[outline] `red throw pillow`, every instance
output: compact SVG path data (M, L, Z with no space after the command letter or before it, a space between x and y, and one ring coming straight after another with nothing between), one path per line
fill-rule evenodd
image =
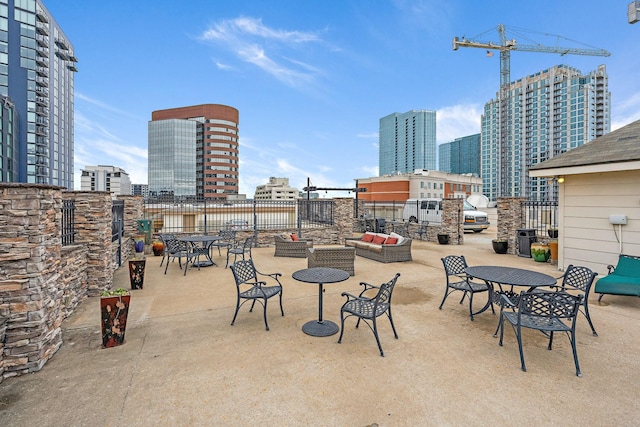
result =
M299 241L299 240L296 234L291 234L291 237L292 241Z
M388 237L384 243L388 245L397 244L398 240L397 238L393 237Z
M373 234L367 233L362 237L362 241L365 242L372 242L375 236Z
M386 239L385 237L376 235L373 239L373 242L371 243L378 244L382 244L384 243Z

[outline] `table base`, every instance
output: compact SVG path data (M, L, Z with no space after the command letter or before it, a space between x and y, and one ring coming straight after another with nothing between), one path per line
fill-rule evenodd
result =
M212 261L207 260L205 261L197 261L192 263L193 266L196 267L208 267L210 266L217 265L216 263Z
M324 320L322 321L314 320L306 323L302 326L302 331L308 335L321 337L330 336L335 334L340 330L337 324L331 321Z

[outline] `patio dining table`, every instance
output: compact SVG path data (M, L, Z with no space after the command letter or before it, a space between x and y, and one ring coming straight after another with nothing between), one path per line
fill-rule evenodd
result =
M191 236L183 236L178 238L177 240L186 242L188 246L187 248L190 253L187 259L196 257L196 261L192 262L192 265L198 267L205 267L214 265L218 265L213 260L210 253L210 246L216 241L221 239L221 237L216 235L195 235ZM200 261L199 256L203 254L206 260ZM188 259L185 266L185 273L188 265Z
M557 279L547 274L525 269L501 266L473 266L465 268L465 271L469 276L483 280L489 287L490 296L486 305L478 313L485 311L493 304L497 304L502 307L501 295L505 295L512 304L517 305L519 298L519 293L514 292L514 287L526 287L529 291L539 287L548 287L557 284Z

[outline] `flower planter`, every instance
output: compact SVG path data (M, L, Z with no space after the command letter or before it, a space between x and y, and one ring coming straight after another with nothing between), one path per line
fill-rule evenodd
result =
M144 255L145 237L145 236L141 235L143 236L135 236L134 239L134 248L136 255L136 257L141 257Z
M116 295L102 296L100 300L101 314L102 347L107 348L117 346L124 343L125 333L128 311L130 303L130 293L122 295Z
M551 228L547 230L548 234L551 239L557 239L558 237L558 229L556 228Z
M496 239L492 240L492 246L495 253L500 254L506 254L508 249L508 241L506 240L499 240Z
M550 246L538 243L532 243L531 246L531 255L535 262L548 262L550 255Z
M449 235L445 234L439 234L437 235L438 241L439 243L444 245L445 244L449 244Z
M128 261L129 267L129 275L130 279L131 289L143 289L144 273L146 263L146 259L133 259Z
M154 256L159 256L163 255L164 249L164 245L162 242L158 241L154 241L152 244L152 249Z

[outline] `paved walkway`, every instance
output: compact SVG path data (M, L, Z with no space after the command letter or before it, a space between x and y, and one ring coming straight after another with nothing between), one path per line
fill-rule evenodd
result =
M593 337L584 318L578 319L578 351L583 377L576 377L567 337L557 335L552 352L547 350L545 337L536 333L525 334L525 355L528 371L522 373L513 331L506 329L503 348L492 335L498 320L490 310L469 321L466 302L460 306L457 294L449 298L442 310L437 310L444 291L444 275L440 257L449 254L464 254L471 265L509 265L560 275L554 266L511 255L497 255L491 250L491 233L465 234L466 244L461 247L414 241L412 263L383 264L358 257L355 264L356 275L345 282L325 286L324 317L339 322L340 292L358 290L360 280L378 284L401 272L394 296L394 318L400 339L394 340L389 324L383 318L379 327L385 357L380 357L372 333L366 326L354 329L355 320L347 323L342 344L337 344L337 335L321 338L307 336L300 330L303 324L317 316L317 285L295 282L290 273L306 267L306 259L273 258L273 247L254 249L254 261L261 271L283 273L285 317L280 317L277 305L270 302L268 313L270 332L264 329L261 309L250 313L244 306L234 326L230 326L236 299L231 271L224 268L224 257L213 257L222 266L188 270L186 278L175 263L165 276L159 258L149 257L143 290L134 290L124 346L101 349L99 302L96 297L84 301L62 327L64 344L51 361L38 373L7 379L0 385L0 426L207 426L211 425L346 426L486 425L491 424L550 425L640 425L640 298L606 296L600 305L594 297L590 311L600 337ZM116 287L130 287L124 267L115 274Z

